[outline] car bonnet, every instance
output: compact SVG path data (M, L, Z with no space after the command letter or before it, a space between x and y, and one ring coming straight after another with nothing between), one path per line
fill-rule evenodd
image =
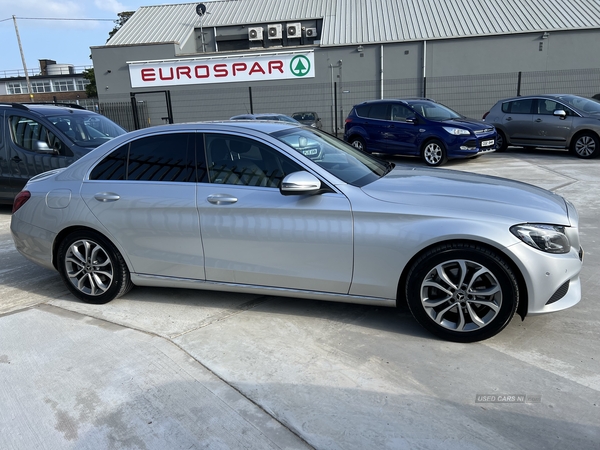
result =
M566 201L560 196L544 189L528 184L502 178L450 170L402 167L397 166L392 172L380 179L363 187L363 192L372 197L382 201L428 209L433 213L456 217L470 217L482 215L489 217L502 217L516 222L545 223L570 226Z

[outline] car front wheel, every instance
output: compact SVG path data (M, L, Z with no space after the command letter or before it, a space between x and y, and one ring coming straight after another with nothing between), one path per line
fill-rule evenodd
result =
M426 164L430 166L439 166L445 163L447 159L447 156L445 148L441 142L437 140L432 140L427 142L422 151L422 156Z
M572 141L571 148L572 153L581 158L587 159L596 157L600 151L600 143L598 137L593 134L589 133L585 133L579 135Z
M123 258L114 245L97 232L90 231L78 231L70 234L61 243L58 250L58 262L60 274L64 282L73 295L87 303L98 304L104 304L127 293L132 287L129 272Z
M411 268L407 278L406 289L406 297L410 310L418 322L427 330L444 339L457 342L474 342L492 337L506 327L512 318L518 305L519 295L518 283L513 272L500 255L493 251L475 244L443 244L431 249L420 257Z
M503 132L499 130L497 130L497 137L496 142L497 148L496 146L497 151L504 151L507 149L508 145L506 138Z

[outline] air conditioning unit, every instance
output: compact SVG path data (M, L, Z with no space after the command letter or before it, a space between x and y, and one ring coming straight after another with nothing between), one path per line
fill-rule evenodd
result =
M261 27L252 27L248 28L248 37L250 41L256 41L263 40L263 28Z
M281 39L282 37L282 25L280 24L272 24L267 26L268 39L274 40L277 39Z
M287 23L286 28L287 38L300 38L301 36L301 23Z
M306 28L305 33L306 33L306 37L317 37L317 29L315 28Z

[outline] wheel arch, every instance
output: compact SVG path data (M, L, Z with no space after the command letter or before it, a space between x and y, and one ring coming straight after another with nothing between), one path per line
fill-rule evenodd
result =
M451 245L462 244L476 245L495 252L502 256L507 264L513 272L517 280L520 295L518 305L516 311L523 320L527 314L528 308L528 292L525 280L518 266L513 260L510 255L505 252L502 248L496 247L488 243L476 240L466 239L449 239L435 242L422 249L411 258L404 267L401 274L398 282L396 298L397 298L397 305L401 304L405 307L407 302L404 292L408 279L408 275L415 262L423 255L433 248L445 244Z
M52 247L52 264L57 271L59 270L58 261L58 250L63 240L72 233L78 231L91 231L99 234L113 245L118 251L127 265L128 270L132 273L132 268L127 256L117 244L105 233L95 228L82 225L74 225L65 228L58 233L53 242Z
M572 149L571 148L576 139L585 134L591 134L595 136L598 140L600 140L600 136L595 130L586 128L582 128L573 133L573 135L571 136L567 146L568 149Z

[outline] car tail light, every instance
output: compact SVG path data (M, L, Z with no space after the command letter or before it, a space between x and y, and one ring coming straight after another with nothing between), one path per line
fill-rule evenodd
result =
M345 121L345 123L349 123L353 121L352 120L351 118L346 118Z
M24 190L23 190L16 196L14 201L13 204L12 212L13 214L19 209L30 199L31 195L30 191Z
M487 112L483 115L482 120L485 120L486 116L487 117L489 113L489 111Z

